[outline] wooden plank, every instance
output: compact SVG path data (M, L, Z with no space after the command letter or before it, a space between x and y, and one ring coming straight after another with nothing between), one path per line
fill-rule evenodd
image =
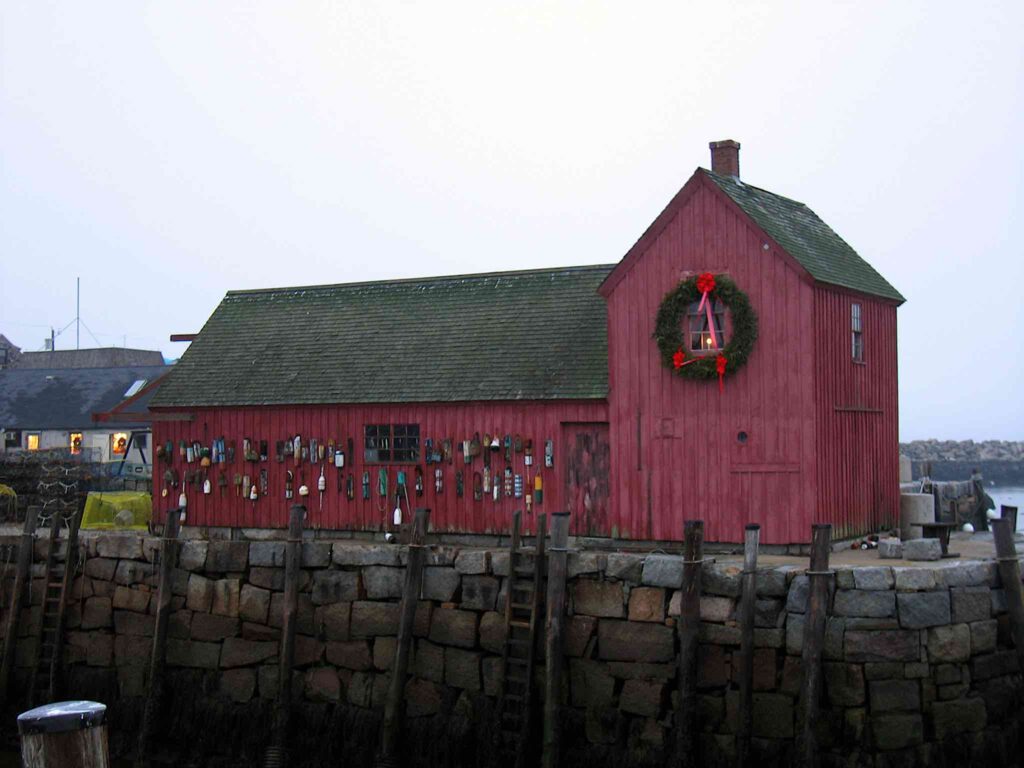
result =
M803 721L797 736L797 762L805 768L815 768L819 763L819 756L814 729L818 719L821 690L821 664L828 608L830 571L829 566L831 524L817 524L812 527L812 537L810 567L807 573L810 582L808 602L804 625L802 664L804 675L801 696L803 707Z
M30 507L27 511L18 550L18 557L10 606L8 612L4 637L2 665L0 663L0 710L8 703L9 686L13 667L18 632L17 627L27 586L30 582L29 575L32 562L34 535L36 528L38 512L37 507Z
M687 520L684 525L684 556L681 595L679 675L679 705L677 713L677 762L684 768L699 766L697 751L698 728L697 723L697 658L700 616L701 571L703 554L703 520Z
M543 736L543 768L558 768L561 751L561 710L563 683L566 575L567 577L567 551L569 520L568 513L556 513L552 515L551 542L548 567L546 634L546 677L544 731Z
M164 525L164 535L161 542L156 617L150 663L149 688L139 732L136 765L144 767L150 764L148 744L156 730L164 689L165 657L172 596L172 577L177 561L180 508L174 508L167 513Z
M298 586L301 573L301 552L302 534L307 512L306 507L300 504L292 504L289 513L289 524L285 555L285 575L282 631L279 651L278 686L271 745L268 749L266 763L272 765L272 759L278 759L278 766L287 764L285 758L292 699L292 671L294 664L295 640L297 626Z
M376 765L384 767L396 764L401 736L402 708L408 671L415 618L422 582L423 567L425 556L425 542L430 513L430 509L420 508L415 511L400 611L400 619L394 658L384 712L380 751Z
M739 619L741 638L738 720L736 739L736 765L740 768L744 768L749 758L752 727L752 703L754 640L756 597L756 574L760 527L756 524L748 524L745 531L744 562L742 578L742 594L739 610Z
M1012 637L1021 669L1024 669L1024 591L1022 587L1018 556L1014 543L1014 533L1009 519L995 519L990 522L993 531L999 572L1005 592Z

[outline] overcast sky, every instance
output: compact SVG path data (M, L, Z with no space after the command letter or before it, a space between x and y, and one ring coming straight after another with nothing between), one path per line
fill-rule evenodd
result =
M0 10L0 331L28 350L75 318L75 277L81 276L82 346L120 344L182 354L168 334L198 330L227 290L618 261L697 166L707 166L709 140L740 140L743 180L806 202L909 299L899 312L901 438L1024 439L1022 335L1024 123L1024 2L883 2L461 3L91 3L6 0ZM75 347L74 324L57 338L57 348Z

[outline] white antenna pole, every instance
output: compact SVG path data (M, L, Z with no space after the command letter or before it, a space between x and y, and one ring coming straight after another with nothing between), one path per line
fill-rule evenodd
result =
M76 277L76 350L81 348L80 347L80 277Z

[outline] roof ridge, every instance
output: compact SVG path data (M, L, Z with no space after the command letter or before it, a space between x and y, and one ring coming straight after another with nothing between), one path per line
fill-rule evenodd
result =
M756 186L740 179L719 174L701 167L700 170L713 177L717 180L719 179L728 182L735 183L742 187L747 188L770 195L774 197L803 207L811 210L807 204L803 202L767 189Z
M428 283L457 280L482 279L498 277L551 274L555 273L592 271L613 269L616 264L592 264L588 265L576 265L531 269L430 276L336 283L265 288L229 290L225 296L232 296L307 290L317 290L405 284Z

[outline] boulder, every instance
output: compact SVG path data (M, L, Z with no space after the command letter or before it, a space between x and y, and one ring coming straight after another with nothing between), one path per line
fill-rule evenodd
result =
M471 691L477 691L481 690L480 673L481 654L475 652L448 647L444 651L444 666L445 670L444 681L447 685Z
M429 639L435 643L473 649L476 645L478 616L475 612L453 609L442 609L434 610L431 625Z
M672 660L675 654L675 644L672 630L662 625L648 624L602 619L598 625L598 652L601 659L610 660L660 662Z
M462 578L461 606L465 609L480 611L492 611L496 608L499 589L499 581L496 577L481 575L467 575Z
M933 663L944 663L967 662L971 655L971 633L967 624L953 624L955 625L935 626L928 630L927 647L929 660Z
M673 588L677 589L681 586L683 569L682 558L678 556L655 554L647 556L644 562L642 572L642 583L646 585Z
M133 611L139 613L144 613L148 610L151 594L147 591L138 590L118 585L115 589L112 601L113 608L116 610L122 610Z
M368 640L356 640L352 641L327 642L325 648L327 662L337 666L356 671L368 670L373 667L373 660Z
M149 637L153 635L155 624L155 616L128 611L115 610L113 614L115 631L116 635L131 635Z
M439 602L452 602L461 582L461 575L456 569L440 566L424 567L421 594L422 598Z
M194 571L202 569L206 561L208 548L208 542L195 540L186 540L181 543L178 556L178 567L187 571Z
M888 679L873 681L869 684L870 696L870 706L872 713L898 711L919 712L921 707L920 684L915 680L906 680Z
M396 635L399 621L399 603L388 603L364 601L357 601L352 604L350 629L353 637L372 637L380 635Z
M241 580L236 578L220 579L213 582L213 595L211 607L211 612L219 615L235 617L239 616L239 604Z
M620 695L619 706L622 711L650 718L657 718L661 712L665 688L664 683L634 679L625 681Z
M197 612L192 618L190 631L192 640L211 642L220 642L227 638L238 636L240 623L238 618Z
M949 592L943 589L942 591L897 593L899 618L901 627L909 629L919 629L949 624L951 616Z
M376 565L396 567L400 565L399 547L392 544L361 544L350 542L333 542L332 559L334 564L341 566L367 566Z
M80 627L84 630L112 626L112 599L107 597L93 597L87 599L84 605ZM28 627L28 622L23 625Z
M238 604L238 614L242 619L262 624L267 623L268 616L271 599L271 592L265 589L246 584L241 589Z
M856 663L882 661L894 661L915 662L921 659L920 632L911 630L878 630L874 631L858 630L846 630L844 637L844 645L845 659L849 662Z
M350 635L350 625L351 605L347 601L316 607L314 621L316 632L329 640L348 640Z
M929 568L917 567L894 567L893 572L897 591L925 591L934 589L937 585L935 571Z
M455 560L454 565L455 571L464 575L480 575L487 574L490 570L490 552L482 550L467 550L459 553Z
M606 556L605 573L607 578L622 580L632 584L639 584L642 578L644 559L642 555L623 553L611 553Z
M942 554L941 545L938 539L913 539L905 542L904 547L904 558L911 561L936 561L942 559Z
M571 587L572 604L574 613L598 617L622 618L625 614L623 588L620 583L587 579L579 579L574 582Z
M892 590L894 583L894 576L891 568L887 567L861 567L853 569L853 573L855 588L859 590Z
M833 611L836 616L861 617L892 617L896 615L896 594L890 591L867 591L859 589L847 590L841 590L836 591Z
M220 693L236 703L244 704L251 700L256 690L256 672L251 669L233 669L222 672L219 688Z
M318 570L313 577L311 598L314 605L322 605L337 602L349 602L360 599L359 585L359 573L351 571L329 570Z
M370 566L362 569L362 580L367 599L377 600L402 597L405 578L405 568L381 566ZM314 586L316 583L316 577L314 577ZM335 571L334 573L344 573Z
M101 534L96 537L96 551L100 558L123 559L136 559L141 560L143 556L142 537L134 533L113 533Z
M300 544L300 563L303 568L324 568L329 566L331 562L332 552L332 543L321 541L307 541Z
M212 604L213 596L213 582L205 577L196 574L192 574L189 578L186 605L191 610L199 612L209 612Z
M168 666L187 667L205 669L218 669L221 645L217 643L197 642L174 639L168 639L166 647L166 662Z
M991 614L991 589L986 586L976 586L974 587L955 587L950 590L953 623L966 623L989 620Z
M628 609L628 617L629 621L663 623L665 618L666 602L664 588L654 587L636 587L630 590Z
M232 572L236 573L244 572L248 564L249 549L250 543L243 541L210 541L208 547L205 568L206 572L227 573Z
M224 640L220 658L220 667L227 668L252 665L276 656L278 652L278 642L263 642L246 640L232 637Z
M305 694L308 699L318 702L338 702L341 697L341 684L337 673L333 667L314 667L306 671L304 679Z
M256 567L283 567L285 564L285 543L278 541L262 541L249 543L249 565Z

